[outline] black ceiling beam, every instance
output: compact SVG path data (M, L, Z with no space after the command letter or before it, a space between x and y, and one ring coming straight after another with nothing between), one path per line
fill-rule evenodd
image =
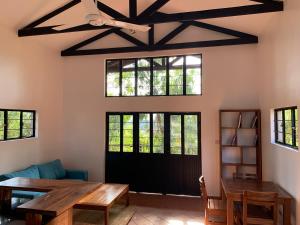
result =
M134 18L133 19L137 17L137 0L129 0L129 14L130 18Z
M156 12L162 7L170 1L171 0L158 0L155 2L142 12L139 16L140 17L147 17L152 15Z
M26 29L35 27L45 22L61 13L76 5L82 1L78 0L72 0L72 1L59 8L44 16L34 21L23 28L21 29Z
M139 16L135 19L124 19L125 16L117 12L104 4L99 2L98 6L104 11L112 16L121 16L114 18L129 22L144 24L150 24L172 22L191 21L193 20L208 19L226 17L246 15L264 13L270 12L283 11L283 2L272 1L272 3L262 4L249 5L245 6L215 9L191 12L164 14L157 12L152 15L154 16L142 17ZM108 28L104 26L100 27L82 26L79 26L61 31L56 31L50 28L44 29L31 28L27 30L28 29L23 29L19 30L18 34L20 37L25 36L30 36L48 34L52 34L72 32L101 29ZM79 1L77 0L72 2Z
M265 13L270 12L283 11L283 2L277 2L272 4L259 4L243 6L226 8L214 9L200 11L188 12L179 13L165 14L158 13L153 15L151 18L141 18L138 20L140 24L155 23L159 23L176 22L196 20L218 18L229 17L247 15Z
M251 44L258 43L258 39L252 38L235 38L231 39L219 40L204 41L184 43L178 43L161 45L147 46L143 47L139 46L133 47L111 48L101 49L94 49L78 50L74 50L72 51L68 50L62 51L61 55L64 56L77 56L88 55L111 54L118 53L135 52L150 51L167 50L176 49L197 48L223 46L236 45L247 44Z
M128 41L138 46L146 46L146 44L139 40L131 36L124 32L119 29L114 29L114 33Z
M95 36L81 42L65 50L66 51L76 51L74 50L78 51L78 49L94 42L111 34L114 33L114 29L116 28L112 28L112 29L107 30Z
M191 25L190 24L189 22L184 22L176 28L164 37L159 41L158 40L157 45L161 45L165 44L171 40L180 33Z
M151 28L148 32L148 45L150 45L150 46L155 44L155 29L154 24L151 24L150 26Z
M115 19L122 19L127 18L126 16L110 7L103 3L97 0L97 6L99 10L112 17Z

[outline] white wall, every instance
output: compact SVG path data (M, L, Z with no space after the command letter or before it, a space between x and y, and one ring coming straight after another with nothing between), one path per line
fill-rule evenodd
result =
M32 41L25 38L18 38L15 32L2 26L0 26L0 108L15 109L30 109L37 110L38 116L38 138L31 139L0 142L0 174L29 166L33 163L44 161L60 157L63 145L62 108L62 63L56 52L37 46Z
M218 143L219 135L218 125L219 121L218 112L219 108L258 108L258 99L256 85L256 45L246 45L245 46L227 47L204 49L184 50L154 53L160 55L169 55L191 53L203 53L203 96L195 97L152 97L104 98L104 66L105 58L111 58L111 55L99 56L73 57L63 59L66 67L64 86L64 106L65 150L64 161L68 167L89 169L91 180L104 180L105 130L105 112L112 111L200 111L202 115L202 146L203 172L207 179L209 189L213 193L219 193L219 147ZM153 54L136 53L134 54L113 55L114 58L148 56Z
M261 65L261 75L258 81L260 85L260 104L263 114L262 118L263 144L263 174L265 179L272 180L278 183L290 193L292 194L297 201L297 207L295 212L297 216L296 224L300 224L300 181L298 173L300 170L300 153L270 144L270 111L272 108L289 106L298 106L300 109L300 66L299 62L300 46L300 28L299 24L300 18L300 2L296 0L288 0L285 5L285 11L274 16L272 20L261 37L259 48L259 54Z

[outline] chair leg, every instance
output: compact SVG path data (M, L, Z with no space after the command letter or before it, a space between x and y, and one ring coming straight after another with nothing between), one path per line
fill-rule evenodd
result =
M209 225L208 214L206 209L205 212L205 225Z

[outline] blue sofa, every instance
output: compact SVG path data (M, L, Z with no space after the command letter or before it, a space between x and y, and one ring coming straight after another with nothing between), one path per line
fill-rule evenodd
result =
M64 168L60 160L59 159L46 163L31 166L23 170L18 171L0 175L0 181L2 181L16 177L22 177L34 179L56 179L60 180L67 179L87 181L88 179L88 172L80 170L68 170ZM40 196L45 193L38 192L18 191L13 191L12 196L16 198L21 198L32 199Z

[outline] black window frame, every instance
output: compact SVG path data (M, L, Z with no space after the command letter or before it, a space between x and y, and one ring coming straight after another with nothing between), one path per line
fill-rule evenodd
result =
M1 109L0 107L0 112L4 112L4 137L2 141L0 138L0 142L15 140L27 139L36 137L36 111L34 110L27 110L9 109ZM20 136L16 138L8 138L8 130L9 132L8 125L8 120L9 120L8 116L8 112L19 112L20 114ZM33 116L32 121L32 135L30 136L23 136L23 113L32 113Z
M288 107L278 108L274 109L274 118L275 138L275 143L281 145L297 150L299 149L299 146L296 145L298 136L297 135L296 128L298 121L296 121L295 113L297 109L297 113L298 111L298 110L297 106L291 106L293 107ZM292 132L292 140L293 144L291 145L287 143L286 142L286 130L285 121L286 123L285 114L285 110L291 110L291 114ZM279 132L278 126L278 122L282 121L282 132ZM281 112L282 114L282 120L280 120L278 118L278 113ZM284 141L279 141L279 133L282 133L282 140Z
M116 153L117 154L130 154L161 155L184 156L201 157L201 144L202 146L201 137L201 112L107 112L106 115L106 152L112 154ZM198 134L197 138L198 144L198 149L197 154L185 154L184 129L184 115L193 115L197 116L197 126ZM153 114L164 114L164 149L163 153L153 153L153 124L152 122ZM150 114L150 153L140 152L139 149L139 114ZM113 151L109 151L109 115L120 115L120 151L117 152ZM170 119L172 115L181 115L181 154L171 154L171 132L170 123L171 125ZM122 120L123 115L133 115L133 152L123 152L123 134L122 129L123 125Z
M200 53L198 54L174 55L164 56L146 57L132 58L106 59L105 64L105 97L109 98L120 97L151 97L174 96L203 96L203 57ZM194 67L188 67L186 64L186 57L190 56L196 56L200 57L200 66L199 64L200 72L200 94L187 94L187 85L186 81L187 75L187 70ZM183 57L183 72L182 77L183 79L182 94L170 94L170 86L169 82L170 78L170 70L169 59L174 57ZM153 60L160 58L166 58L166 95L157 95L153 94L153 86L154 88L153 81L154 67ZM150 64L150 91L150 95L138 95L138 89L137 85L138 75L138 70L137 61L142 59L149 60ZM135 75L135 91L134 95L128 95L124 96L122 86L123 79L122 78L122 61L130 60L135 61L135 66L134 71ZM119 95L113 96L108 95L108 82L107 84L108 78L108 61L118 61L119 67Z

